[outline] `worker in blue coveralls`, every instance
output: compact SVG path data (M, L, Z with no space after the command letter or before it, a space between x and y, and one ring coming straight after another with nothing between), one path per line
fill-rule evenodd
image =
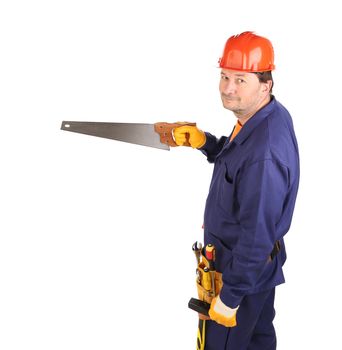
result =
M297 142L290 113L276 99L272 94L273 80L271 72L275 67L273 48L269 40L250 32L245 32L228 38L219 64L221 71L219 89L224 108L233 112L238 120L230 136L218 138L193 126L182 126L174 129L174 137L177 145L184 145L188 139L191 146L198 149L206 156L209 163L215 163L204 215L204 244L212 243L216 249L215 269L222 274L223 286L219 293L212 301L209 312L210 318L206 326L205 350L276 350L276 337L273 321L275 314L274 307L275 287L285 281L282 269L286 256L283 237L289 230L294 209L299 181L299 158Z

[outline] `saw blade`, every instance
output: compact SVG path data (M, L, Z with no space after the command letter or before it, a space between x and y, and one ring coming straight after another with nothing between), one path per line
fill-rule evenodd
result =
M170 150L170 147L160 141L160 135L155 130L154 124L128 123L95 122L69 121L63 121L61 127L62 130L78 133L125 142L140 145L166 150Z

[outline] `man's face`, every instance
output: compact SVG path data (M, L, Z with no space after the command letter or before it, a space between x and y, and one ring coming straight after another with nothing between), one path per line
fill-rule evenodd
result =
M256 74L246 72L223 69L221 71L221 77L219 87L220 92L223 105L226 109L233 111L237 115L244 115L254 112L269 93L268 85L265 83L260 83Z

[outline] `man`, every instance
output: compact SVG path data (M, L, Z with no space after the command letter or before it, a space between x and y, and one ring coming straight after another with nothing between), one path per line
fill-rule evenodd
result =
M286 258L283 236L289 231L299 183L299 159L297 143L290 114L275 98L272 94L273 81L271 71L275 68L274 63L273 47L270 41L251 32L245 32L228 39L220 62L221 76L219 87L223 106L234 113L238 121L230 136L218 139L209 133L205 133L196 127L182 126L174 130L174 137L177 145L183 145L188 138L192 148L197 148L205 154L209 162L215 164L204 215L204 244L212 243L216 249L216 270L222 273L223 286L218 296L213 299L209 313L211 319L206 326L206 350L276 350L276 337L273 325L275 287L284 282L282 267Z

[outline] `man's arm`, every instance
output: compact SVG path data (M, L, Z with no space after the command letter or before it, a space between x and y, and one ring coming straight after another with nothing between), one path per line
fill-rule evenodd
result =
M209 163L213 163L215 160L217 155L219 154L227 140L227 136L223 136L219 139L207 132L205 132L206 137L206 141L204 145L200 148L199 149L203 154L207 156L207 159Z
M276 241L282 237L277 237L277 224L282 216L283 208L288 190L289 179L288 168L270 159L254 162L247 169L243 170L237 184L237 198L240 208L239 214L240 232L239 239L236 245L233 249L233 258L227 265L223 273L223 287L220 294L223 303L233 308L239 305L243 296L247 294L256 284L267 263L270 254Z
M209 162L212 163L214 162L216 157L223 147L228 137L222 137L219 139L207 132L206 133L199 129L195 126L181 126L173 130L173 134L175 141L178 146L189 145L193 148L199 149L202 153L206 155Z

